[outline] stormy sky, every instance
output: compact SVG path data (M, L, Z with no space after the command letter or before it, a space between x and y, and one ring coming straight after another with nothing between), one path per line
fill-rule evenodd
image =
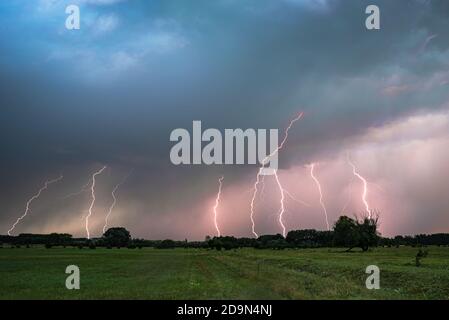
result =
M107 169L96 179L96 201L90 221L91 235L100 236L105 216L112 201L111 190L133 169L132 173L117 191L117 204L109 219L110 226L124 226L136 237L150 238L199 239L216 234L212 212L220 176L225 176L217 223L224 235L251 236L250 202L258 168L250 165L206 166L174 166L170 161L170 132L177 128L191 129L193 120L201 120L204 128L279 128L281 134L291 118L301 111L305 116L291 129L288 141L279 156L279 177L288 193L309 205L286 198L284 220L287 229L312 228L324 230L326 225L316 186L311 178L308 165L316 162L315 172L320 181L331 225L341 215L363 215L362 182L353 175L347 160L348 156L368 183L367 202L380 214L380 231L385 235L449 232L449 2L444 0L350 1L344 0L153 0L13 0L0 2L0 131L1 137L0 234L4 234L24 212L27 201L49 180L64 174L63 180L49 186L31 205L29 213L15 228L13 234L25 233L64 232L85 237L85 218L91 199L90 189L67 199L90 182L92 174L106 165ZM257 196L255 217L258 234L281 232L278 218L280 194L273 177L266 177L264 192ZM369 31L365 28L365 8L370 4L378 4L381 14L381 30ZM70 4L79 5L81 12L81 30L67 30L65 8Z

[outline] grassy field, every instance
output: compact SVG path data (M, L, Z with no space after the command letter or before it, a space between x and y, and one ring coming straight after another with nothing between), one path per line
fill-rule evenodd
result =
M103 249L51 248L6 248L0 249L0 299L449 299L449 248L429 247L429 256L422 260L422 266L416 268L414 258L419 249L402 247L398 248L378 248L366 253L358 252L347 253L337 249L316 249L279 251L247 249L225 252L190 249L159 250L155 249ZM79 266L81 273L81 290L67 290L65 286L65 267L72 264ZM380 290L367 290L365 286L365 267L372 264L380 266Z

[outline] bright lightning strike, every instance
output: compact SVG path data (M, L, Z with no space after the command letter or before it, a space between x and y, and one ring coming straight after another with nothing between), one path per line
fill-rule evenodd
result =
M258 235L255 230L255 223L254 218L255 210L255 202L258 190L258 186L260 182L261 173L269 159L279 152L283 147L287 140L289 131L293 125L303 117L303 113L301 111L295 118L291 120L287 128L286 127L284 138L279 146L269 155L264 158L262 162L262 166L259 170L256 177L256 181L253 187L253 194L250 205L250 217L252 225L252 232L253 234L257 239ZM279 222L283 231L283 234L285 238L285 227L282 218L285 211L284 200L285 199L284 190L280 182L279 178L277 174L277 170L274 171L275 178L280 190L281 194L281 201L280 199L281 208L279 212Z
M105 166L96 172L92 175L91 192L92 200L90 206L88 210L88 213L85 219L85 226L88 240L89 238L90 240L89 223L89 219L92 214L92 209L93 209L96 198L95 196L95 192L96 176L102 173L107 167Z
M367 200L368 186L367 180L357 172L356 166L348 159L348 162L350 166L351 166L353 170L353 174L360 180L361 180L363 184L362 201L364 204L369 219L371 219L371 210L370 208Z
M260 173L262 169L261 167L257 175L256 181L254 185L254 189L253 194L250 205L250 217L252 225L252 232L255 237L258 238L258 235L255 230L254 211L254 205L258 189L257 187L260 181Z
M282 233L285 238L286 236L286 228L283 222L283 215L285 211L285 207L284 202L285 197L284 188L283 188L278 176L277 171L276 169L274 174L275 176L276 182L279 188L281 197L280 200L280 209L278 219L278 221L282 229Z
M320 195L319 201L325 215L327 230L331 230L330 229L328 218L328 215L326 207L323 200L323 195L321 185L314 173L315 165L317 164L313 163L310 166L310 174L316 185L319 192L319 197Z
M216 198L215 204L213 208L214 216L214 223L217 233L218 237L222 236L221 235L220 228L219 230L217 219L217 210L219 203L221 195L222 185L222 183L224 179L223 175L222 177L219 178L219 187L218 192Z
M105 223L103 227L103 235L106 231L106 229L108 224L108 220L116 204L117 200L115 193L122 184L125 183L131 174L133 170L130 171L123 179L121 182L116 185L111 193L113 200L112 204L111 205L105 218Z
M11 235L11 233L19 222L26 217L30 210L30 206L33 201L39 198L42 192L47 189L49 185L59 181L63 179L63 175L59 175L61 176L53 180L49 180L45 182L44 186L34 195L27 201L25 211L22 216L18 218L16 222L13 225L8 231L8 235Z

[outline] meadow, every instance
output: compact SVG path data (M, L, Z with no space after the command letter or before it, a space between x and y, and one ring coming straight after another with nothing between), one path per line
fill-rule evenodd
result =
M145 248L141 249L69 248L0 248L0 299L449 299L449 247L427 247L429 253L418 268L415 263L417 248L408 247L374 248L367 252L345 252L341 249L303 249L271 250L243 249L224 251L197 249L162 249ZM68 265L78 265L81 273L81 290L68 290L65 286L66 277L65 270ZM368 265L377 265L380 269L380 290L368 290L365 285L366 276L365 269Z

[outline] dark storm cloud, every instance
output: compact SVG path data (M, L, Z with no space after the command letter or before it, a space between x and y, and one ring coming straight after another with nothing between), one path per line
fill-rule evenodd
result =
M328 157L350 144L351 137L361 134L368 127L381 125L420 110L436 111L447 101L448 59L448 12L446 1L330 1L295 0L273 1L74 1L80 4L84 23L79 33L71 33L63 28L67 1L41 1L32 4L22 1L0 5L5 28L1 29L0 82L1 104L0 133L3 138L1 168L3 197L0 224L7 225L16 216L28 194L47 176L65 171L69 177L60 188L69 191L82 183L99 164L107 164L121 172L134 167L139 174L128 183L127 202L136 204L136 214L155 216L176 212L181 207L193 206L215 183L215 176L225 171L231 182L244 179L253 174L253 168L175 168L169 161L169 133L177 127L191 128L192 120L202 120L205 127L223 128L283 128L291 116L299 111L305 111L305 120L292 133L288 148L281 158L282 167ZM369 32L364 27L366 5L375 3L381 8L381 30ZM137 218L130 221L131 226L138 225Z

